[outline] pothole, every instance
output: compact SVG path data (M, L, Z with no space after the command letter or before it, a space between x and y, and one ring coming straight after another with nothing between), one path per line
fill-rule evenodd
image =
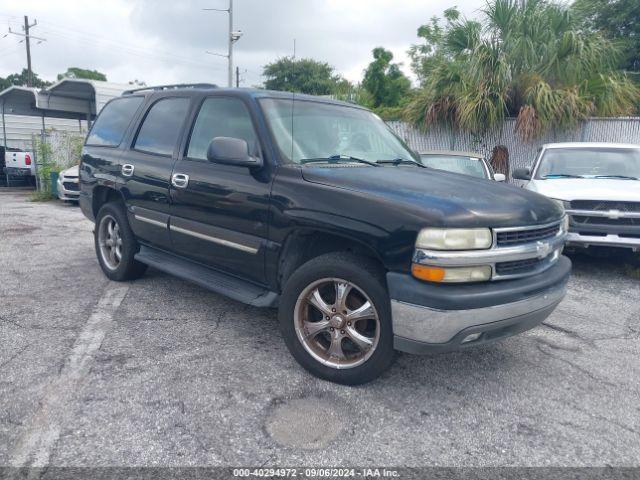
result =
M324 400L316 397L288 400L277 406L267 418L265 425L266 431L275 441L284 446L301 449L311 450L323 448L333 441L343 430L344 422L335 406Z

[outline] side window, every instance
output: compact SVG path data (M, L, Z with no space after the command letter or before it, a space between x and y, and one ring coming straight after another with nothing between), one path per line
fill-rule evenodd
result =
M87 145L106 146L117 146L121 143L127 128L136 112L143 101L143 97L138 96L132 97L124 97L116 99L108 103L102 110L94 124L86 141Z
M207 148L214 137L230 137L244 139L251 149L255 148L257 141L257 136L254 130L250 115L244 103L236 98L213 97L205 100L202 105L194 125L187 152L187 157L194 159L206 159Z
M135 141L134 148L138 150L161 155L171 155L177 142L181 129L189 108L190 100L187 98L180 98L174 97L159 100L152 106L146 115Z

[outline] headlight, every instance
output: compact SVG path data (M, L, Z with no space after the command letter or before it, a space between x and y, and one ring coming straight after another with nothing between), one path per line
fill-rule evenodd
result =
M416 243L417 248L437 250L466 250L487 249L491 247L493 239L491 230L487 228L461 229L425 228L419 232Z

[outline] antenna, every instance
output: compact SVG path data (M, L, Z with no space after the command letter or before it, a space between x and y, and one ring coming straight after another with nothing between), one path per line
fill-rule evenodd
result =
M294 37L293 42L293 46L292 69L292 79L291 77L292 85L292 95L291 118L291 136L292 140L291 147L291 153L290 160L293 161L294 155L294 143L295 139L294 132L294 120L295 98L295 85L293 84L295 76L296 51L296 40Z

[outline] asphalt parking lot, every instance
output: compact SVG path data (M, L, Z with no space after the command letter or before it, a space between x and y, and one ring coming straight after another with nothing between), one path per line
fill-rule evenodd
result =
M361 387L343 387L316 379L300 369L286 349L278 331L275 312L248 307L151 269L143 279L129 284L112 284L102 275L94 256L91 223L84 219L78 208L58 202L31 203L24 192L0 191L0 465L65 466L340 466L640 466L640 281L624 276L620 262L576 256L568 297L540 328L491 346L455 353L421 357L405 355L379 380Z

